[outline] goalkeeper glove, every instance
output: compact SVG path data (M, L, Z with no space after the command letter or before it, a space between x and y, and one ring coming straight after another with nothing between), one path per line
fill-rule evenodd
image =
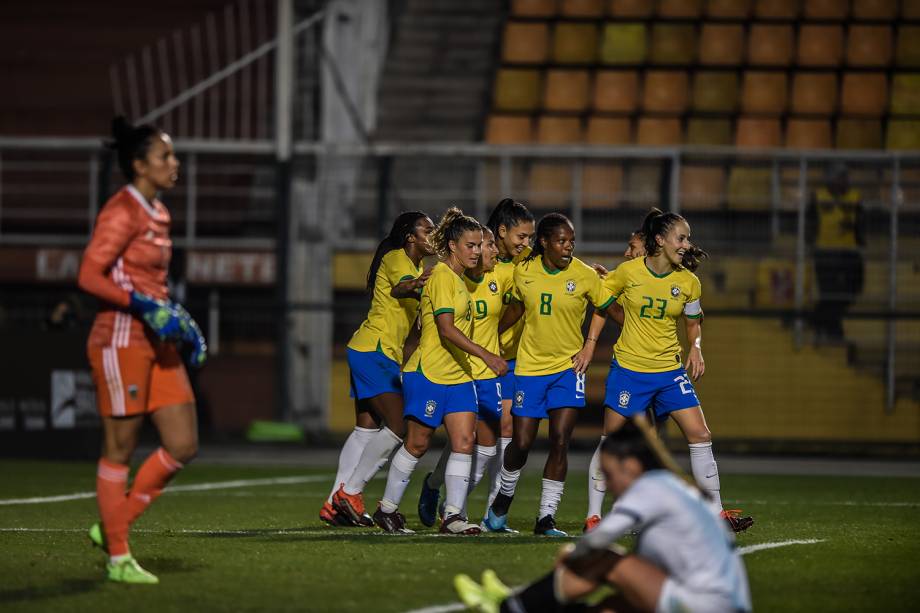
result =
M191 349L187 356L189 366L196 368L200 368L205 362L207 358L207 345L203 334L199 326L186 310L180 305L175 305L177 310L183 317L187 323L187 329L182 337L182 341L190 345Z
M169 300L159 300L133 290L130 297L130 310L139 316L156 335L161 340L180 340L188 333L190 318L185 311Z

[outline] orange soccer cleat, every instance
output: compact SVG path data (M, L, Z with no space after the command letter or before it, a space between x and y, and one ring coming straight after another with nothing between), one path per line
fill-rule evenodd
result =
M362 494L349 494L344 491L344 484L342 484L333 496L332 505L336 511L348 518L357 526L370 527L374 525L373 519L366 512Z
M754 519L749 516L742 516L742 511L739 509L726 509L721 512L721 516L727 523L730 529L735 533L739 533L745 531L753 525Z
M583 528L583 533L587 533L596 527L601 521L601 517L597 515L592 515L586 519Z

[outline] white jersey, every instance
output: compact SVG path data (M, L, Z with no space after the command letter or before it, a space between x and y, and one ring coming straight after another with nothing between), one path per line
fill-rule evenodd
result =
M663 569L674 582L694 592L721 596L731 609L737 611L750 611L752 607L749 587L744 565L735 546L734 537L721 518L717 516L699 492L666 470L652 470L645 473L629 487L597 527L583 537L577 546L576 554L593 549L606 549L630 530L638 532L636 554Z

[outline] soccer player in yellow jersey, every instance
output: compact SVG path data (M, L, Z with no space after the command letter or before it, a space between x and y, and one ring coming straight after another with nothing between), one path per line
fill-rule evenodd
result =
M508 370L505 361L472 340L474 310L470 296L463 278L464 272L479 265L482 240L481 224L452 207L445 213L431 239L441 261L434 267L422 293L420 308L421 334L419 346L405 365L403 379L407 433L404 443L393 456L384 494L373 517L375 523L387 532L410 532L398 507L418 460L428 449L433 431L444 423L452 450L445 469L446 498L445 515L439 530L444 533L473 535L481 532L478 525L469 523L462 514L468 490L477 415L478 410L471 357L478 358L499 377Z
M367 275L367 290L372 296L371 306L366 318L347 345L347 358L350 371L351 395L355 400L356 426L343 446L332 491L320 511L320 518L331 525L374 525L364 509L362 489L404 437L403 398L400 371L403 360L403 347L418 311L420 290L430 273L421 270L423 257L434 254L429 238L435 226L426 214L418 211L404 212L395 220L388 236L379 243Z
M496 266L498 254L493 232L487 227L483 227L483 241L482 254L478 265L464 273L464 280L471 297L473 308L473 341L495 354L500 353L498 327L503 304L503 296L513 289L513 265ZM469 485L469 493L473 491L496 456L502 416L502 381L480 358L470 357L478 405L478 422L476 432L476 443ZM420 520L427 526L433 526L437 516L440 487L444 482L447 464L451 452L449 447L445 447L436 468L423 482L418 508Z
M562 214L552 213L542 218L537 228L534 249L530 256L514 269L515 301L501 321L502 330L524 314L524 327L518 351L515 379L515 395L512 407L514 422L513 439L507 450L502 467L500 492L488 510L484 523L489 530L500 530L507 525L507 514L523 467L542 418L549 418L550 451L545 467L540 507L534 533L550 536L566 536L555 525L555 514L562 495L567 469L567 449L580 407L585 407L585 377L576 372L576 358L584 351L581 327L589 300L596 308L605 309L614 301L593 269L574 257L575 231L570 221Z
M690 447L692 473L701 487L709 492L713 507L722 515L735 531L744 530L754 522L751 518L722 510L718 470L712 451L711 436L693 385L704 373L705 365L701 350L701 283L693 272L705 253L691 245L689 223L679 215L652 209L643 222L642 233L646 255L625 262L605 278L604 284L625 310L624 327L614 347L611 367L606 386L604 434L618 431L630 417L653 405L657 415L672 417L684 434ZM684 366L677 334L677 321L683 315L690 349ZM598 310L592 320L588 335L591 352L604 323L604 313ZM597 510L589 509L588 524Z

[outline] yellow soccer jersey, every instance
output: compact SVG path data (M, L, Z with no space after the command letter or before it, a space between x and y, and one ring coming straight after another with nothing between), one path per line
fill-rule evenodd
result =
M366 319L354 334L347 346L352 350L364 352L380 351L401 365L403 358L403 347L411 326L418 314L419 300L413 298L395 299L390 294L394 286L407 279L417 278L422 272L421 267L415 265L402 248L387 252L382 259L376 275L371 306Z
M524 321L523 316L515 325L503 332L500 337L501 357L506 360L512 360L516 358L523 328ZM495 268L504 267L511 271L509 275L513 276L514 267L518 264L531 253L531 247L525 247L519 255L512 259L500 259ZM500 316L503 316L505 311L513 298L513 293L510 291L503 296L503 304Z
M407 362L404 371L409 372L420 372L431 382L448 385L472 381L472 367L468 355L448 341L442 340L438 332L434 316L442 313L453 312L455 326L466 336L471 338L473 325L471 297L462 278L451 270L445 263L439 262L434 268L423 289L420 308L421 336L418 348Z
M554 374L572 368L571 358L581 350L584 341L581 329L584 322L588 300L598 308L606 308L613 300L613 296L603 286L595 271L575 257L566 269L550 272L544 267L541 257L517 265L514 274L515 298L524 303L524 325L514 374L533 376Z
M645 258L637 258L620 264L604 281L605 287L612 292L625 311L624 327L614 347L614 355L619 364L627 369L642 372L662 372L674 369L682 365L681 349L677 333L677 320L683 314L690 318L701 317L701 284L696 275L685 269L675 270L662 276L657 275L646 267Z
M505 307L503 301L504 296L513 290L513 265L499 263L493 271L485 273L480 280L474 281L464 275L464 279L472 300L473 310L473 341L496 355L500 354L498 328L498 324ZM480 359L474 356L469 356L472 365L473 379L482 380L496 378L495 373Z

